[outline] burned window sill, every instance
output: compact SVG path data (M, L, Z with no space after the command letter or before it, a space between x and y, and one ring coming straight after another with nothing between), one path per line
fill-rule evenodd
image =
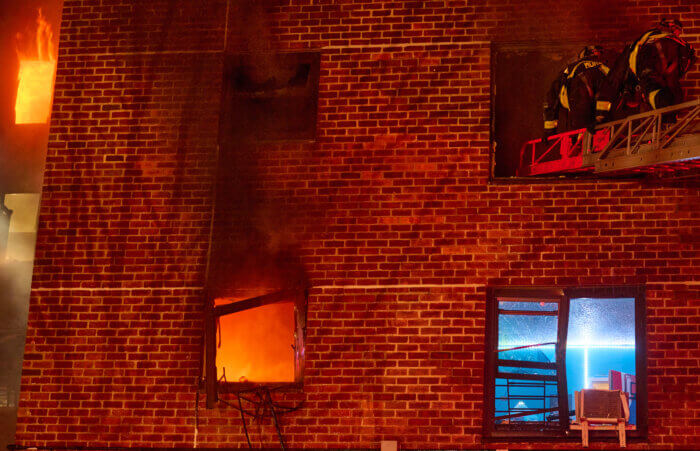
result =
M279 383L263 383L241 382L219 382L219 393L224 394L231 394L251 392L255 391L261 388L266 388L272 392L289 392L287 393L303 392L303 382Z
M255 391L261 388L266 388L271 392L296 393L303 393L303 382L278 383L268 382L259 383L247 382L218 382L218 394L242 394ZM204 393L206 390L206 384L203 379L199 386L200 392Z

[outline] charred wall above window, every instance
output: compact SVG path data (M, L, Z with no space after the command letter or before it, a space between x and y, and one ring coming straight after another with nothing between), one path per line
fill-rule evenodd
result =
M207 390L207 406L213 407L220 394L238 393L258 384L297 384L302 382L303 373L307 275L301 261L294 228L295 207L292 196L271 197L266 189L263 175L258 172L268 144L283 141L307 141L315 139L318 96L319 54L307 53L266 54L256 53L228 56L225 62L220 125L216 191L207 276L205 377ZM264 344L256 334L241 335L242 323L249 332L263 333L271 328L285 328L276 343L269 334ZM231 359L231 349L239 349L235 356ZM262 359L264 346L268 356Z
M222 145L230 138L260 141L313 140L316 134L316 122L318 91L319 63L319 53L304 52L306 53L250 54L229 56L225 64L224 81L224 92L222 110Z
M318 98L319 54L311 52L274 54L266 53L254 53L228 56L225 65L220 126L217 187L207 286L211 294L216 297L221 291L242 290L261 292L306 286L305 272L300 262L293 225L298 211L291 192L288 196L271 198L263 186L264 175L259 174L261 149L270 142L314 139L316 131L316 117Z

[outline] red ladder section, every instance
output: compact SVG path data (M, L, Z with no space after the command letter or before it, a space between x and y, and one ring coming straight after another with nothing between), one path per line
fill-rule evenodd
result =
M700 99L628 117L624 119L599 125L592 134L585 129L570 131L552 136L545 143L540 139L529 141L521 147L518 176L532 176L574 173L625 174L644 172L667 176L671 173L684 172L690 174L696 174L700 166Z

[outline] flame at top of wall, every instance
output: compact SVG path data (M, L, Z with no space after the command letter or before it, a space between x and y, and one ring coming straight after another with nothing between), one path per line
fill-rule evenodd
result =
M21 33L17 33L17 52L19 60L18 88L15 109L15 124L39 124L48 122L50 113L56 68L56 52L52 29L39 8L37 20L37 26L34 38L30 40L33 44L24 46L26 50L22 50L22 44L28 41Z

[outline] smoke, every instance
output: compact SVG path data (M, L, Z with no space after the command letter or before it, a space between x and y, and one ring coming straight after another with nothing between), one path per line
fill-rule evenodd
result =
M268 172L269 152L285 144L262 143L263 139L280 138L275 133L283 134L294 127L299 115L276 115L288 110L289 104L278 94L290 89L306 89L303 67L273 52L274 44L263 1L241 0L230 2L227 48L242 52L237 56L230 58L226 64L221 115L219 168L213 231L209 265L208 284L211 292L265 288L269 291L306 285L307 278L301 262L294 223L304 206L295 204L293 190L278 192L266 189L276 176Z
M0 407L16 407L20 385L20 378L24 348L33 263L13 261L0 263L0 329L0 381L5 381L0 386ZM0 430L4 425L0 424Z

